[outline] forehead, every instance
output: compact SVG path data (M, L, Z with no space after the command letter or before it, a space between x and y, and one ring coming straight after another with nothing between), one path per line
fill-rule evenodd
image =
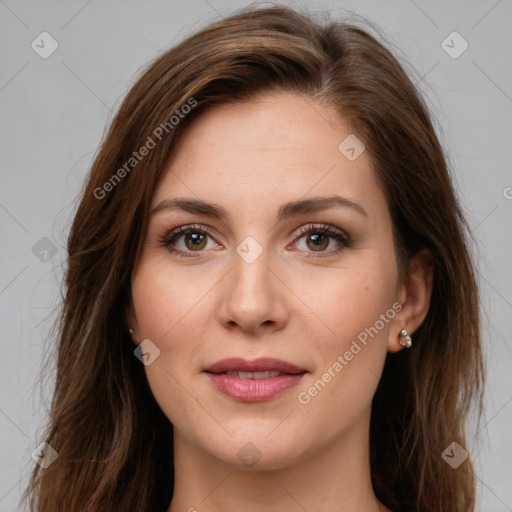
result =
M385 207L383 194L377 184L370 157L346 123L325 106L302 97L285 93L264 96L238 103L218 105L208 109L191 122L184 130L168 161L153 198L152 207L171 196L194 196L237 209L249 205L271 205L272 201L283 202L309 196L338 194L371 205Z

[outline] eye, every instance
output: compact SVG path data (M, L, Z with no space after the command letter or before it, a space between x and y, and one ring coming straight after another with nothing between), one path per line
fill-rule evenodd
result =
M326 257L338 254L344 249L350 245L350 238L341 230L333 226L326 224L321 224L317 225L311 224L300 229L298 235L300 236L299 241L305 237L305 251L311 253L322 253L320 254L307 254L307 257ZM339 246L328 251L324 250L333 244L330 243L333 238Z
M300 229L296 235L299 241L304 238L306 239L304 252L309 253L305 256L315 258L332 256L338 254L344 249L350 245L350 238L341 230L333 226L326 224L311 224ZM177 228L166 234L160 241L161 245L165 247L171 252L181 257L194 257L194 252L199 253L208 248L208 237L212 240L214 246L209 248L221 248L213 239L213 232L208 226L192 225ZM327 251L326 250L331 244L332 239L338 244L338 247Z
M184 257L194 257L193 252L200 252L207 247L208 242L207 237L212 238L213 231L206 226L190 225L192 226L183 226L173 230L160 240L161 244L167 248L171 252ZM183 245L178 244L181 238L182 239ZM219 245L213 244L217 247Z

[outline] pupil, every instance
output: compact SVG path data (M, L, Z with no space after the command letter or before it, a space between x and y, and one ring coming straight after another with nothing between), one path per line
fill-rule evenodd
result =
M310 235L310 239L316 248L325 248L326 244L326 241L323 234L319 233L320 234L314 234Z
M201 241L200 238L203 235L195 234L191 234L191 237L195 244L199 243Z
M200 248L202 248L204 244L204 238L203 240L204 235L200 233L191 233L187 234L187 241L192 243L190 244L194 250Z

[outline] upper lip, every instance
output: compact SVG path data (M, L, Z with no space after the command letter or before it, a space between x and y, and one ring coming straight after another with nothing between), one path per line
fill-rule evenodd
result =
M264 372L262 371L277 371L290 374L297 374L306 372L307 370L289 362L273 358L259 358L252 361L246 360L242 358L229 358L220 360L205 368L203 371L213 373L221 373L229 371Z

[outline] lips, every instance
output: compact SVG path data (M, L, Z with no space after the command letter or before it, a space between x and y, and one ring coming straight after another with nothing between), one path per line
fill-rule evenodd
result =
M231 372L236 372L243 376L240 378L252 378L245 375L250 372L257 376L251 377L256 379L267 378L271 375L263 376L257 374L276 372L283 374L287 374L296 375L308 371L289 362L273 358L260 358L253 361L248 361L241 358L230 358L221 360L207 367L203 371L216 374L221 374Z
M229 376L241 379L253 379L258 380L271 378L276 377L283 375L288 375L290 374L278 371L249 372L247 371L229 371L221 373Z
M224 395L241 402L256 402L268 400L296 386L308 371L298 366L288 362L272 358L262 358L252 361L248 361L241 358L231 358L219 361L209 366L203 370L215 388Z

